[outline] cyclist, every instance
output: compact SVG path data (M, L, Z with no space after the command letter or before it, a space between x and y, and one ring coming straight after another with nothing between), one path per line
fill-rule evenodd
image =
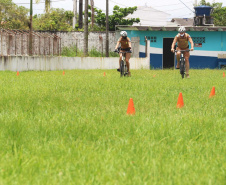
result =
M191 43L191 49L189 50L193 51L194 49L194 44L192 39L190 35L186 33L185 34L186 30L184 26L180 26L182 27L179 27L178 32L179 32L175 37L171 46L171 52L175 52L174 48L176 43L177 43L177 46L176 51L185 50L189 48L188 41ZM186 73L186 77L189 78L189 59L190 55L189 51L185 51L187 52L184 52L185 62ZM177 64L176 69L179 69L180 67L180 62L179 64L181 52L177 52Z
M120 51L122 52L129 51L131 52L131 42L129 37L127 37L127 32L125 31L121 31L120 33L121 37L119 38L115 47L115 51L118 51L118 48L121 43ZM126 53L126 54L125 58L128 71L128 76L131 76L130 69L130 65L129 60L131 56L131 53ZM122 53L119 53L120 56L119 61L119 65L120 67L120 62L122 59ZM120 69L117 69L117 71L120 71Z

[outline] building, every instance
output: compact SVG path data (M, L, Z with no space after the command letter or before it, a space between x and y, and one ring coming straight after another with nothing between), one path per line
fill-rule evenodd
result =
M171 53L171 45L175 36L178 34L177 27L144 27L134 26L136 27L126 26L127 27L118 26L117 29L120 30L127 30L128 36L134 40L136 40L132 38L139 38L139 46L139 57L145 57L145 47L146 43L145 38L150 39L150 46L148 46L150 51L150 64L151 68L161 68L159 69L168 68L172 68L175 64L175 58L173 53ZM190 68L211 68L213 69L218 67L218 62L223 59L218 59L219 55L226 54L226 27L186 27L187 33L191 35L194 43L194 51L190 52Z
M157 10L151 7L145 6L141 6L143 7L137 7L137 9L133 14L129 14L129 15L125 17L125 19L138 18L140 18L140 22L138 23L134 23L133 26L167 26L167 25L169 21L170 14Z
M220 60L224 62L226 66L226 27L217 27L212 24L212 18L210 14L211 7L205 6L201 6L199 7L195 7L196 11L196 16L192 19L173 19L167 23L163 22L162 26L158 26L150 24L147 26L141 26L137 25L129 26L117 26L116 28L118 31L125 30L128 32L128 36L132 39L132 45L133 41L139 42L136 47L135 51L139 50L139 57L146 57L147 46L150 53L147 54L150 55L150 64L151 68L173 68L175 65L175 55L171 51L171 45L175 36L178 34L178 27L182 25L186 27L187 33L191 35L194 43L194 51L190 52L190 67L193 68L212 68L210 69L218 68ZM151 41L148 47L146 44L146 39ZM153 17L158 20L158 16ZM159 20L166 20L167 15L164 19Z

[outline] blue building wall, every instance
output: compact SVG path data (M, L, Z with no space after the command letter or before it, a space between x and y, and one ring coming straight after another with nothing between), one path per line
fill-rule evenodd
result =
M188 35L189 33L193 39L194 43L200 38L205 38L204 42L202 43L202 47L194 47L194 51L189 53L191 54L190 59L190 68L209 68L213 69L218 67L218 54L226 53L226 31L187 31ZM144 31L128 30L128 35L131 39L131 37L140 37L140 50L139 57L145 57L145 35L153 42L150 41L150 64L152 68L162 68L163 48L163 38L173 38L179 33L176 31Z

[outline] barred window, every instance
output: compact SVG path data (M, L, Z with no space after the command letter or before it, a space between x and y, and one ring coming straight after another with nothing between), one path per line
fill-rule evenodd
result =
M205 43L205 37L192 37L193 42L196 43Z
M149 42L157 42L157 37L155 36L146 36L147 39L151 41Z

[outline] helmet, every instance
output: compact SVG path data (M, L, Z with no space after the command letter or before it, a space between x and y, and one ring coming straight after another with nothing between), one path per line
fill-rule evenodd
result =
M121 31L120 34L121 36L126 37L127 36L127 32L125 31Z
M179 33L184 32L186 32L186 30L184 26L180 26L182 27L179 27L178 31Z

